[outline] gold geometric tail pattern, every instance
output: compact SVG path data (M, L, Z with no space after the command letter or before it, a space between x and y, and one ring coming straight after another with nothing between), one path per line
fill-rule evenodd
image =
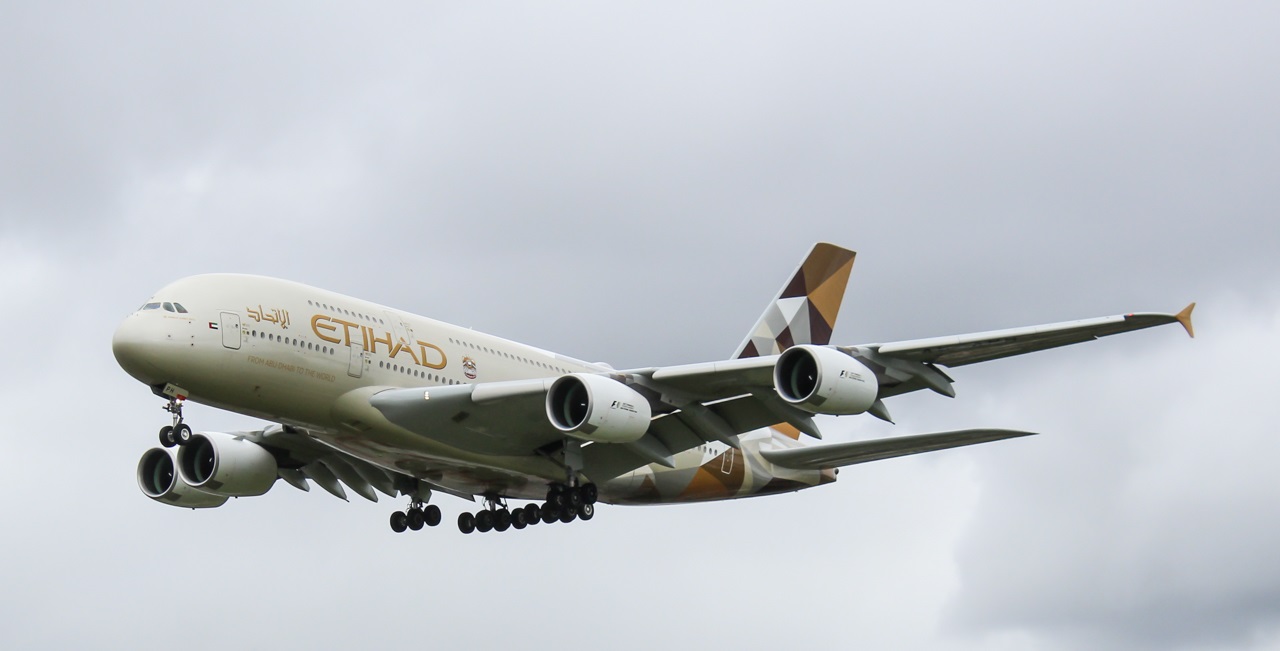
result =
M739 347L733 358L746 358L779 354L793 345L802 344L829 345L856 253L828 243L818 243L761 317L746 339Z

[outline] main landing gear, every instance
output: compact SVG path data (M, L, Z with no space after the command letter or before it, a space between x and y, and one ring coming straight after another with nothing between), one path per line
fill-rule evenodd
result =
M401 533L408 529L416 531L420 530L425 526L436 527L442 520L442 513L438 506L431 504L424 505L421 501L414 501L406 511L396 511L390 517L390 527L397 533Z
M161 428L159 435L160 442L165 448L170 448L176 445L184 445L191 440L192 432L191 428L183 422L182 411L183 404L182 398L171 398L163 408L173 416L173 424Z
M533 503L517 508L508 508L501 498L485 497L486 508L473 514L465 512L460 514L457 521L459 530L466 535L474 532L505 531L511 528L521 529L541 523L550 524L556 522L568 523L578 519L585 521L593 518L598 491L594 484L587 484L580 487L572 487L557 483L552 485L547 492L546 501L540 505Z

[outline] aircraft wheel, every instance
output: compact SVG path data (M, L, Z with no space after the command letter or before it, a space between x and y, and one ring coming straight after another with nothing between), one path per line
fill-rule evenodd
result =
M161 444L166 448L170 448L177 445L177 440L173 433L173 426L163 426L159 432L159 439Z
M577 517L577 512L575 509L566 507L561 511L559 519L561 523L569 523L574 521Z
M527 526L528 522L526 518L526 511L522 508L517 508L511 512L511 526L518 530L522 530Z
M476 530L482 533L486 533L494 528L494 519L491 511L483 510L475 514Z
M506 509L499 509L493 512L494 528L496 531L503 532L510 528L512 521L511 513Z
M559 507L549 502L540 507L541 522L549 524L559 520Z
M173 429L173 435L178 445L186 445L191 439L192 435L192 431L190 427L184 423L179 422Z
M425 524L425 516L422 510L417 508L411 508L407 513L407 525L409 529L416 531L421 530Z
M598 487L593 483L588 483L581 487L582 496L584 504L590 504L592 505L596 503L598 498Z
M458 521L457 521L459 530L464 534L469 534L476 530L476 521L474 515L468 512L459 513Z
M440 508L435 505L427 505L424 512L425 519L425 523L427 526L434 527L440 524L442 520L442 514Z
M527 523L531 526L540 522L542 517L541 512L537 504L531 503L524 508Z
M405 531L407 527L407 517L405 513L400 511L396 511L390 515L390 525L392 530L397 533L401 533Z
M578 510L578 514L581 520L586 521L592 519L594 516L594 505L589 503L584 503Z
M582 489L575 487L566 490L564 494L566 499L565 506L577 509L584 502Z

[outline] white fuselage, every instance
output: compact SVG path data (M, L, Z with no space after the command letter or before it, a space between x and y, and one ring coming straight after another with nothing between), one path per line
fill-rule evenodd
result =
M390 470L403 472L407 466L437 469L441 481L461 493L480 493L500 474L509 495L536 497L545 491L546 481L563 477L564 469L542 456L470 452L401 429L367 406L367 396L391 388L427 387L554 377L570 373L600 373L609 368L351 297L284 280L237 274L211 274L182 279L162 289L118 328L112 344L118 361L129 374L158 391L168 385L196 402L292 426L337 449ZM602 499L627 502L683 501L727 498L806 487L834 479L826 473L794 473L795 477L780 477L748 463L752 451L779 438L772 429L745 437L742 451L712 443L676 456L678 470L710 465L730 473L735 456L747 474L732 486L682 487L654 490L665 468L647 467L601 486Z

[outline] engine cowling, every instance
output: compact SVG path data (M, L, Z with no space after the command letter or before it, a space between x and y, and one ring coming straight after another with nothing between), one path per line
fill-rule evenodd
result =
M236 497L255 496L264 494L271 488L278 476L278 468L274 457L267 450L252 442L224 433L200 433L192 436L188 443L180 447L176 457L180 478L193 488L216 495Z
M799 345L783 352L774 368L774 381L777 392L785 401L798 408L815 414L846 415L865 413L877 401L879 387L875 373L854 358L835 349L819 346Z
M570 436L583 440L610 443L624 443L634 441L642 437L648 429L652 414L648 401L637 392L624 384L604 376L578 373L563 376L555 381L547 395L546 413L553 426Z
M143 454L138 464L137 473L138 484L143 493L157 501L176 506L187 508L211 508L220 506L227 501L228 497L203 492L192 487L182 480L177 471L172 451L161 448L152 448Z

